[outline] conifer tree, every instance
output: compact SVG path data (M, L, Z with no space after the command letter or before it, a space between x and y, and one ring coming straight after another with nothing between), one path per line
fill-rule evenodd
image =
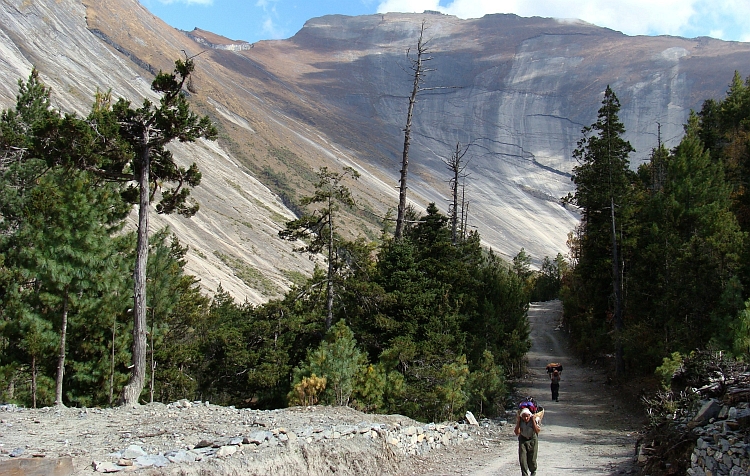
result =
M96 183L90 173L58 170L46 173L31 194L26 210L28 214L23 226L16 236L19 244L18 263L34 284L35 308L44 315L59 317L59 341L55 404L63 405L63 378L65 370L66 342L69 318L81 315L109 293L121 293L124 273L112 237L122 226L129 210L114 184Z
M351 177L356 180L359 176L358 172L350 167L345 167L342 173L331 172L325 166L318 171L318 181L315 185L315 193L311 196L303 198L300 203L304 206L320 203L321 207L287 223L284 230L279 231L280 238L292 241L307 240L306 244L297 248L296 251L308 253L312 256L325 251L327 258L326 287L326 313L325 326L326 330L330 329L333 321L334 283L336 276L342 265L338 254L343 242L338 233L338 213L341 205L352 207L355 203L350 191L343 182L347 176Z
M622 269L620 244L617 239L624 233L623 227L629 212L631 187L635 177L629 168L629 154L634 151L630 143L622 139L625 129L618 116L621 104L612 90L608 85L596 122L582 130L583 136L573 154L579 164L574 168L572 179L577 188L571 200L582 210L583 239L581 243L581 256L576 271L583 281L587 290L587 307L592 310L594 320L605 323L608 312L614 316L617 375L623 372L621 333L623 326Z
M686 134L671 154L656 153L660 158L642 169L657 166L664 168L662 186L650 192L637 217L640 228L637 253L632 261L631 313L637 317L632 331L627 332L629 344L639 355L644 367L654 366L665 356L675 352L685 352L706 346L712 340L726 349L732 346L732 322L742 305L741 299L731 298L739 270L741 252L746 235L740 230L736 217L731 212L730 187L724 176L722 163L711 159L700 138L698 117L692 114L686 127Z
M91 171L106 178L130 184L124 196L130 201L138 204L138 217L134 285L132 369L130 380L121 393L121 404L137 404L145 383L147 318L146 275L149 244L149 214L152 197L161 189L161 197L155 208L158 213L178 213L189 218L197 212L198 204L188 202L190 188L200 183L201 175L194 163L187 169L177 165L171 152L165 147L173 141L190 142L203 138L215 139L218 133L207 117L200 117L192 112L183 89L195 67L193 60L188 58L184 61L176 60L174 73L159 72L150 87L161 96L158 105L145 98L140 107L134 107L128 100L121 98L112 104L110 94L99 94L87 119L83 121L73 116L67 116L64 120L45 131L46 138L39 144L51 162ZM170 188L162 188L167 184L175 184Z
M329 331L324 341L315 349L308 352L307 358L303 365L294 371L294 384L299 383L305 377L315 375L326 378L326 385L322 401L329 404L341 406L347 406L353 392L357 377L368 365L366 355L356 347L357 343L352 332L342 319L336 323Z
M88 172L62 169L37 145L48 130L56 128L63 119L49 104L50 91L40 81L34 69L26 83L19 81L19 93L15 111L3 111L0 123L0 135L4 159L0 184L0 205L2 209L4 230L2 244L6 265L15 270L16 281L14 288L21 291L5 295L19 299L20 308L5 303L5 309L24 309L16 318L36 316L36 320L46 320L59 330L54 403L63 404L63 380L66 364L66 342L69 318L78 319L110 294L121 292L123 269L120 264L112 235L120 230L129 208L121 199L119 186L95 178ZM39 367L34 366L34 378Z

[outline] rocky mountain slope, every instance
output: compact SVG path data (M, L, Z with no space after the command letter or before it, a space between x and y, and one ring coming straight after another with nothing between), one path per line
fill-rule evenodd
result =
M611 84L623 104L622 119L637 150L633 161L646 160L650 148L656 145L657 122L667 145L676 144L689 109L698 109L705 98L722 96L735 70L746 76L750 58L750 44L669 37L632 37L586 24L498 14L470 21L437 14L411 15L330 16L310 20L293 39L246 44L198 30L188 34L169 27L134 0L1 0L0 13L0 108L13 106L17 79L27 77L32 65L39 69L60 110L86 113L98 88L137 102L154 95L148 87L155 71L172 69L175 58L195 55L197 68L190 88L193 107L215 120L221 134L217 142L175 146L176 156L185 163L196 162L204 174L203 184L193 191L202 208L194 218L160 217L153 222L154 229L168 224L189 247L188 268L210 292L220 285L239 300L259 303L283 293L296 279L311 272L313 264L275 234L293 214L287 207L310 191L315 170L324 166L337 170L348 164L361 172L360 181L349 183L360 206L344 221L351 235L376 239L388 207L394 208L409 84L405 51L416 46L417 30L425 20L432 59L425 87L451 87L424 93L418 98L411 155L410 198L420 209L432 200L445 212L449 193L446 160L457 143L471 144L465 197L469 202L469 225L478 228L486 244L509 258L523 246L536 260L566 251L566 235L577 223L576 211L563 208L558 199L570 191L571 156L582 127L594 121L605 85Z
M419 26L424 20L431 58L424 87L449 87L425 92L418 99L411 152L412 190L445 208L448 194L446 161L458 143L471 144L465 194L470 202L471 224L476 225L487 243L508 256L524 247L537 259L560 251L564 253L566 236L576 223L576 215L560 206L558 199L571 190L572 152L581 136L581 129L594 121L607 85L612 86L622 103L621 117L636 152L632 158L635 165L647 159L656 144L660 123L662 140L670 147L679 141L689 110L699 110L704 99L722 97L735 70L749 75L750 44L730 43L707 38L633 37L580 22L565 22L544 18L523 18L512 15L490 15L471 21L434 13L418 15L387 14L358 17L330 16L309 20L301 31L288 41L264 42L244 54L278 77L305 89L308 97L320 98L351 126L338 128L335 137L345 144L355 132L362 135L358 142L376 145L370 161L380 161L393 178L398 173L406 106L411 85L405 53L408 48L415 49Z

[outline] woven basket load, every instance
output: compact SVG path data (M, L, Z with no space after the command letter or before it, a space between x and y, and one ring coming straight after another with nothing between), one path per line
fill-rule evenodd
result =
M553 373L554 370L557 370L558 372L562 372L563 368L562 364L554 362L552 363L547 364L546 369L547 373Z

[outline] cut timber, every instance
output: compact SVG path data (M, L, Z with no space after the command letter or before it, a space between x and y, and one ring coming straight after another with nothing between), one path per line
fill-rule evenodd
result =
M63 457L54 459L40 458L22 458L5 461L0 462L0 474L4 476L69 476L73 474L73 466L71 457Z

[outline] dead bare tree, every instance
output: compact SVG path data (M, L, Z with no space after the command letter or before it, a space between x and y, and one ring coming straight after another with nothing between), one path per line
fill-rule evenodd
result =
M462 187L463 192L462 207L462 225L461 229L462 233L462 239L465 240L466 238L466 231L468 226L469 206L469 202L465 200L465 187Z
M468 163L462 163L462 160L468 151L469 145L462 149L460 142L457 142L455 150L450 159L444 162L452 174L450 181L449 180L451 190L452 202L449 207L449 216L451 224L451 240L454 245L457 243L459 205L459 181L468 177L463 173Z
M399 202L397 212L396 226L394 236L398 241L402 236L403 232L406 207L407 178L408 172L409 150L411 139L411 131L414 109L416 102L418 93L427 89L422 87L425 73L435 70L425 69L425 62L429 61L433 58L429 54L427 42L424 38L426 26L426 22L422 20L417 46L416 57L412 56L410 50L407 50L407 56L410 62L410 68L413 73L413 86L409 101L406 125L404 131L405 135L404 142L402 160L402 167L400 173Z

